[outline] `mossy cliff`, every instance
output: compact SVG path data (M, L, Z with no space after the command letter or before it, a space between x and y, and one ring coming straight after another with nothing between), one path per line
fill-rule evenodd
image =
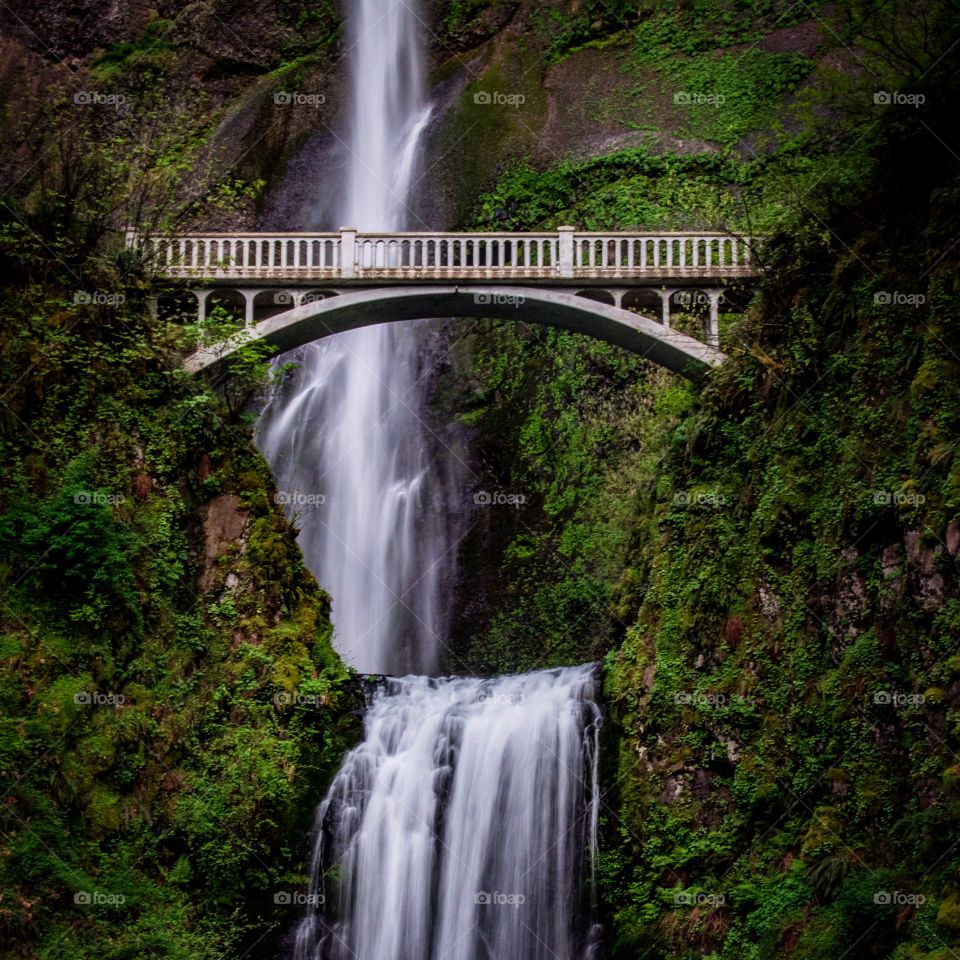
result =
M697 224L767 232L767 275L752 306L723 318L722 342L731 359L703 385L689 386L609 349L565 334L495 323L457 336L449 380L464 422L474 433L476 488L514 496L512 502L478 504L464 550L458 650L480 670L497 671L604 655L608 712L604 761L606 787L600 893L611 957L950 957L957 948L957 744L960 521L958 514L958 335L956 83L947 49L959 25L947 4L911 14L888 7L845 5L828 22L841 46L819 52L806 80L789 65L776 111L727 99L711 116L692 117L702 147L679 156L662 142L556 163L530 153L497 172L462 222L489 227L553 228L560 222L601 229ZM693 48L673 51L667 11L616 37L640 52L653 34L666 55L656 69L717 77L723 58L705 52L704 32L685 35ZM797 24L790 37L759 38L761 47L809 39L810 24Z
M612 726L608 757L612 778L603 884L617 955L760 957L949 956L956 941L957 755L960 473L957 460L960 338L955 255L948 225L956 216L956 167L920 124L894 121L885 127L858 189L825 198L822 218L803 220L771 250L772 269L756 303L730 341L737 354L677 416L648 482L639 490L632 546L613 603L626 628L623 643L605 659ZM925 88L932 104L950 81L935 70ZM931 129L943 129L948 112L927 114ZM929 160L919 175L909 159L922 151Z
M300 890L313 809L344 752L359 737L360 692L330 646L329 599L306 571L266 465L252 446L244 407L263 374L262 356L216 389L177 368L194 335L181 324L153 319L146 300L153 281L123 246L120 231L130 217L147 225L250 221L265 168L245 167L249 115L242 106L271 65L243 68L251 48L229 60L211 44L223 24L171 14L171 21L103 21L92 7L82 24L60 8L17 5L3 11L16 22L4 47L2 90L7 133L0 151L5 187L0 217L0 270L2 274L0 456L0 957L181 958L269 955L299 911L290 894ZM274 147L295 142L293 132L278 127ZM215 162L236 147L237 164ZM37 49L31 23L48 42ZM83 60L61 62L76 46Z
M0 787L3 791L0 922L4 957L212 957L247 950L269 933L287 927L293 914L282 895L300 888L305 839L315 802L345 749L355 741L361 697L330 646L329 601L304 568L292 528L272 499L273 482L248 433L203 384L186 378L173 367L179 348L166 326L150 319L137 283L106 267L96 273L44 256L22 224L7 218L0 248L5 274L23 279L4 293L2 457L0 711Z

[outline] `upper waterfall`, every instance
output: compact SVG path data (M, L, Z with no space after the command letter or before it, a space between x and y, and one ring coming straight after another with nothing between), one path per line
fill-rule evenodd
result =
M297 370L271 396L258 423L257 440L297 516L299 541L308 566L332 596L337 649L348 663L367 673L433 672L439 664L447 625L455 539L449 500L452 483L437 433L431 426L424 399L430 371L423 368L422 328L384 324L338 335L280 358L298 364ZM342 197L337 226L394 231L419 225L409 200L418 170L422 135L431 114L425 91L421 23L414 1L353 0L347 21L352 96L345 148L349 155L341 183L325 185Z

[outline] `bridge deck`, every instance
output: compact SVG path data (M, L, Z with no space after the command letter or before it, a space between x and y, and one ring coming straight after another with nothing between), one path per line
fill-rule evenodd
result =
M752 239L708 232L586 233L564 226L554 233L360 233L348 228L336 233L212 233L140 238L130 231L128 245L142 248L160 274L173 278L227 282L352 284L389 283L478 282L572 284L592 282L645 285L730 280L757 276Z

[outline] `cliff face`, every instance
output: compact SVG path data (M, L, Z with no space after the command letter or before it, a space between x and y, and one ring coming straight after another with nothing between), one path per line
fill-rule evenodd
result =
M342 22L337 4L330 0L305 8L288 4L195 3L139 4L7 4L0 15L5 37L0 68L6 102L35 117L52 101L64 99L65 122L98 127L102 141L121 128L134 128L141 140L166 119L165 139L178 141L167 149L166 163L183 160L177 202L181 208L192 200L205 228L252 227L256 222L264 188L282 177L287 164L316 132L325 130L340 114L344 93L339 51ZM8 159L12 181L29 185L30 150ZM23 133L28 145L38 130Z
M273 91L327 74L337 24L332 7L297 19L261 5L255 14L205 5L5 5L1 81L5 131L0 157L5 192L0 231L3 292L0 424L0 781L3 785L0 920L0 956L158 956L197 958L269 951L298 911L287 895L299 888L314 806L344 752L356 740L362 698L330 645L329 599L305 571L292 528L275 502L273 480L252 444L242 411L263 370L232 379L219 394L175 370L192 333L152 318L140 266L116 247L115 234L138 211L150 222L250 223L263 180L316 122L273 103Z
M458 339L445 400L473 432L478 487L524 498L513 506L477 510L461 558L465 573L457 638L464 659L489 672L604 655L610 704L604 775L608 790L599 888L613 957L947 957L956 946L956 763L958 554L957 511L957 296L952 235L957 184L954 82L941 59L958 24L946 4L900 20L892 6L817 11L808 22L704 22L705 6L662 9L606 35L595 20L583 47L562 49L520 27L523 13L477 51L443 124L485 107L474 92L518 90L539 77L530 112L462 122L463 143L475 128L497 159L515 150L522 159L485 174L475 153L459 160L465 182L486 184L473 204L461 196L464 223L503 229L553 228L563 222L601 229L704 224L771 234L770 272L752 308L724 320L723 343L732 358L701 392L606 349L559 333L490 323ZM583 106L550 101L565 69L596 56L642 91L626 107L632 147L596 158L583 113L559 163L545 152L553 115ZM486 71L512 43L534 49L528 74L513 57L499 77ZM676 93L713 95L708 110L672 103ZM895 22L906 45L895 51L881 39ZM912 108L894 111L892 90L910 91Z
M956 943L954 856L947 839L956 833L957 612L960 583L957 525L957 296L952 259L941 224L952 218L957 170L949 152L935 153L925 126L889 117L871 162L858 168L859 183L819 208L831 237L801 223L778 246L765 287L734 342L752 347L734 358L675 425L652 484L640 493L637 526L616 603L626 625L623 644L607 659L611 714L618 735L609 744L617 798L608 813L607 896L614 908L615 954L838 957L852 949L867 956L948 956ZM921 150L930 166L905 186L904 162ZM924 124L944 130L949 109L928 111ZM910 304L895 307L894 287L916 291Z

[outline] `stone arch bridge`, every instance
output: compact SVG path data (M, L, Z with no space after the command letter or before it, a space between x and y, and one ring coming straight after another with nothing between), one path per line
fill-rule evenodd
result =
M360 233L349 227L337 233L246 233L140 237L131 230L127 246L140 249L160 276L187 281L198 301L198 319L205 320L210 303L228 304L244 322L244 331L224 342L205 345L184 362L193 373L220 366L241 344L260 339L284 351L331 334L379 322L430 317L492 317L564 327L619 345L685 376L696 376L725 360L719 341L720 304L733 309L760 272L755 256L756 242L748 238L706 232L590 233L564 226L551 233ZM676 330L671 321L676 312L701 316L700 337Z

